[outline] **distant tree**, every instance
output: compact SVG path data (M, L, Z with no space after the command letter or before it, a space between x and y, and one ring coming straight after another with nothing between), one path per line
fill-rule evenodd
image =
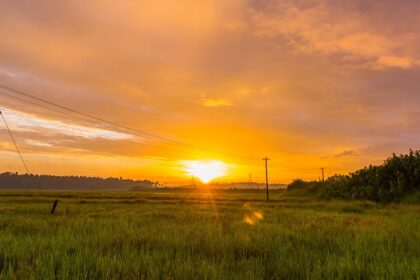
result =
M135 180L109 177L109 178L79 176L58 176L48 175L26 174L22 174L7 172L0 174L0 189L70 189L85 190L83 189L92 190L107 190L116 189L127 190L135 187L144 189L149 188L155 188L159 186L159 183L147 180Z

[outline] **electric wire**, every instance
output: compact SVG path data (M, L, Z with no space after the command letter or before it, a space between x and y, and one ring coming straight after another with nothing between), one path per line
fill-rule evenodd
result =
M98 121L117 127L121 129L129 131L134 132L139 136L145 136L157 139L162 141L171 142L176 144L185 146L199 150L201 150L213 153L218 153L217 151L207 148L194 145L177 140L166 137L161 136L140 130L134 128L119 124L115 122L96 116L92 114L88 114L72 108L58 104L22 91L14 89L10 87L0 84L0 89L10 91L15 93L38 101L49 105L54 106L67 111ZM247 156L240 155L233 153L224 153L235 157L246 158L249 160L255 160L255 158ZM11 95L0 93L10 97ZM40 106L39 104L36 106Z
M79 119L83 121L89 122L91 123L92 121L88 119L81 117L77 115L73 115L69 113L53 109L53 108L43 106L43 105L20 98L0 91L0 95L2 95L13 99L19 103L28 104L39 107L40 108L49 110L53 112L58 113L65 116ZM186 151L181 149L173 148L175 147L170 148L151 144L130 139L125 139L120 141L128 142L133 144L160 150L171 152L185 153ZM207 152L208 153L202 152L194 152L194 155L199 155L207 157L211 155ZM165 159L156 159L162 161L168 161Z
M7 129L16 149L17 153L18 153L21 160L25 169L26 169L27 173L30 174L30 172L21 153L16 142L14 137L12 133L4 116L2 113L2 112L0 109L0 114L4 122Z
M90 119L76 115L54 109L50 107L47 107L38 103L32 102L28 100L0 91L0 95L2 95L14 99L19 102L28 104L36 106L40 108L45 109L70 117L75 118L88 122L92 122L90 117ZM124 139L123 141L138 145L139 145L155 149L162 150L170 152L175 152L182 153L186 151L180 149L164 147L142 142L129 139ZM319 168L292 168L286 165L280 164L283 170L287 172L302 172L313 173L311 172ZM202 152L198 153L194 153L205 156L209 156L209 153ZM166 161L169 159L154 158L154 160ZM263 166L258 166L252 165L253 168L263 169ZM0 85L0 88L11 90L10 88ZM244 158L251 159L250 157L235 155L238 157ZM116 124L112 126L122 127Z

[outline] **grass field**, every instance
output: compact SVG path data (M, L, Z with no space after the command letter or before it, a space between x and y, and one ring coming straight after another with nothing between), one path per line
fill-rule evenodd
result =
M271 195L272 201L266 204L263 191L219 191L197 190L193 191L164 190L151 192L66 192L0 191L0 279L233 279L420 279L420 206L397 204L382 205L369 202L320 201L287 196L281 191L273 191ZM59 199L56 215L51 216L49 212L54 199Z

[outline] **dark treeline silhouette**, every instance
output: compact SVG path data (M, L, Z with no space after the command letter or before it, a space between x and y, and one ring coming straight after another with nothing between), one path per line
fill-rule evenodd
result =
M217 188L226 189L265 189L265 183L249 182L231 182L227 183L213 183L212 186ZM278 184L272 183L274 184L270 184L270 189L284 189L288 186L285 184Z
M369 166L346 175L335 175L324 181L305 182L301 180L296 180L288 186L288 191L297 191L303 194L316 195L321 198L330 199L336 198L341 199L367 199L380 202L397 202L411 195L417 202L420 192L420 151L414 151L410 150L409 154L399 155L394 154L383 162L383 164L378 166Z
M0 189L51 189L62 190L66 189L71 190L136 190L157 188L159 184L158 182L154 182L147 180L135 180L119 178L107 178L78 176L61 176L45 175L23 174L7 172L0 174Z

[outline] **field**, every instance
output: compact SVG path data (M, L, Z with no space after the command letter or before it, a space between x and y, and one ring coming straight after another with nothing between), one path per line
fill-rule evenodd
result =
M134 192L64 192L0 191L0 279L233 279L420 279L420 205L393 204L383 205L365 201L322 201L306 198L288 196L280 190L271 192L272 202L266 203L264 191L221 191L204 189L192 191L180 190L169 190ZM50 208L55 199L60 200L55 215L50 215Z

